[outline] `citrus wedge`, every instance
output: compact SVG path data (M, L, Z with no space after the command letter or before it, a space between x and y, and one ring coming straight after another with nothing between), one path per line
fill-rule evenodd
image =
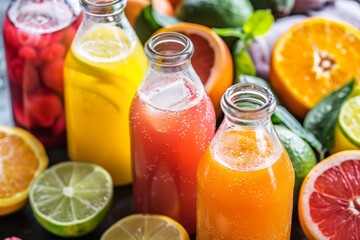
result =
M339 121L339 125L341 130L344 134L351 142L353 144L358 147L360 147L360 96L356 96L345 101L341 108L338 121Z
M310 172L305 179L300 190L298 209L300 223L307 239L330 239L334 240L357 239L360 235L360 164L360 150L354 150L352 151L345 151L334 154L317 164Z
M154 214L134 214L123 218L114 224L102 235L100 240L114 240L121 239L144 240L160 240L164 239L179 240L189 240L189 236L185 229L179 223L172 219L166 216Z
M233 78L233 67L231 55L224 41L214 32L209 28L201 25L189 23L177 23L179 24L170 25L159 29L155 34L163 32L178 32L183 34L190 38L190 39L194 45L194 53L191 60L193 66L205 87L206 91L213 102L217 117L221 116L220 100L226 89L232 84Z
M47 167L48 159L44 148L38 139L27 131L19 128L6 126L0 126L0 216L12 213L25 205L28 197L29 187L34 178Z
M273 49L270 70L270 81L285 106L294 114L299 118L303 118L307 112L311 108L330 92L339 88L353 78L360 82L360 31L347 24L319 18L310 18L295 25L278 39Z
M113 186L111 177L107 171L96 165L83 162L64 162L55 165L43 172L32 184L29 197L30 202L33 213L38 222L46 229L54 234L69 237L81 236L95 229L103 220L111 205L111 201L113 196Z

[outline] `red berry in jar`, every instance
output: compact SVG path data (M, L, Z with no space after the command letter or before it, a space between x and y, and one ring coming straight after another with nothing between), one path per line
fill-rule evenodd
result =
M64 62L61 58L46 64L42 67L41 74L42 80L45 86L54 91L62 94L64 89L63 78L63 70Z
M29 129L34 126L31 120L29 115L24 113L24 110L20 103L14 102L13 103L12 107L13 109L14 120L16 124L21 126L22 127Z
M63 58L65 53L65 48L62 44L58 43L55 43L51 45L42 49L40 53L40 56L41 60L49 62L50 61L54 61L52 60Z
M44 128L50 127L54 124L55 120L60 114L62 112L63 108L62 104L58 96L50 93L37 93L30 96L26 99L25 104L25 111L30 115L32 120L41 127L46 127Z
M39 77L37 71L37 70L32 64L28 63L24 65L24 70L22 86L25 92L26 91L28 93L33 91L37 89L39 86Z

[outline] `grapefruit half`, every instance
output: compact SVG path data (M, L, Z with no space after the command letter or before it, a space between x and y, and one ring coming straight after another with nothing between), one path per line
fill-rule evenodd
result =
M360 151L358 150L340 152L332 155L316 165L310 172L305 179L300 190L298 210L300 223L307 239L332 239L330 240L360 239Z
M217 118L221 116L220 100L225 90L233 83L233 67L231 55L224 41L213 31L209 28L201 25L189 23L180 23L168 26L159 29L154 34L165 32L178 32L185 35L190 38L194 46L194 53L191 62L196 72L204 85L205 89L212 101L215 109Z

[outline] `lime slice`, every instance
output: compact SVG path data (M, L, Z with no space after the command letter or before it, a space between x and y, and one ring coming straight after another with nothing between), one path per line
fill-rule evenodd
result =
M348 139L352 143L358 147L360 147L360 96L355 96L345 101L341 108L339 116L339 125L340 129L343 133Z
M121 219L104 232L100 240L116 240L121 239L144 240L158 240L162 239L183 240L189 240L189 236L183 226L174 220L166 216L154 214L133 214Z
M47 230L57 235L69 237L70 236L78 236L86 234L96 228L104 218L110 207L113 194L113 186L111 177L107 171L97 165L81 162L64 162L55 165L43 172L31 185L29 199L33 213L38 222Z

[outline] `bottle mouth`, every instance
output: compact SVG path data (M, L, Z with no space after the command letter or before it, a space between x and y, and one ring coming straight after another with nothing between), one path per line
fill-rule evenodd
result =
M126 5L127 1L128 0L80 0L80 4L83 10L87 13L93 15L109 15L118 13L124 9Z
M192 57L194 49L193 45L190 39L184 35L179 33L173 32L168 32L164 33L161 33L152 37L145 45L145 52L151 63L159 65L163 65L174 66L182 64L187 61Z
M224 94L221 101L221 107L224 113L228 117L232 120L237 121L253 121L262 119L270 116L274 111L276 106L276 102L273 93L268 89L261 86L254 84L245 83L240 83L232 86L227 89Z

